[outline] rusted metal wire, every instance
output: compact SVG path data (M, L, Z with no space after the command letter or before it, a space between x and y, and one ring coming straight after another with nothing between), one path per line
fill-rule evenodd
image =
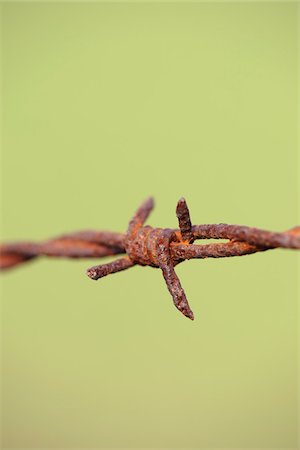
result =
M88 230L63 235L54 239L39 243L31 242L9 243L0 246L0 270L9 269L39 256L78 258L94 258L125 254L125 256L108 263L91 267L87 270L87 274L91 279L96 280L110 274L127 269L135 265L148 266L160 268L176 308L187 317L193 320L194 316L174 267L185 260L197 258L219 258L245 255L277 248L300 249L300 225L285 232L278 233L245 226L220 224L192 225L188 208L185 199L181 198L177 204L176 213L179 224L179 229L166 229L143 226L154 206L154 200L150 197L138 209L129 224L126 234L106 231L98 231ZM225 239L227 242L198 245L193 244L196 239Z

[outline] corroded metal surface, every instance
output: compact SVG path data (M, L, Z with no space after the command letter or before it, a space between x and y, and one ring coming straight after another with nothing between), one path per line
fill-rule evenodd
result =
M87 270L87 274L91 279L95 280L137 265L155 267L161 270L174 304L179 311L193 321L194 316L174 267L185 260L197 258L217 258L247 255L276 248L300 249L300 226L295 227L288 231L282 233L278 233L245 226L221 224L192 225L188 208L185 199L181 198L177 204L176 213L179 224L179 229L155 228L144 224L155 205L153 199L149 198L138 209L131 220L125 234L107 231L86 230L68 234L41 243L25 242L4 244L0 246L0 269L9 269L39 256L78 258L95 258L122 254L126 255L109 263L91 267ZM198 245L192 244L196 239L226 239L227 242Z

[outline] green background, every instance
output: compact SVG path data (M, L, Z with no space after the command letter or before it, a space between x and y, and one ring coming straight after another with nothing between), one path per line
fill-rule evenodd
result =
M297 121L297 3L60 3L2 3L3 141L2 171L3 185L3 240L26 239L40 240L65 232L89 228L123 231L140 201L153 194L157 205L148 222L155 226L176 227L175 206L180 196L186 196L194 223L236 223L283 231L297 224ZM3 403L3 448L110 448L114 447L217 448L297 448L297 328L296 305L297 283L296 252L280 250L239 258L185 262L177 270L196 317L193 323L177 313L159 270L137 267L93 283L84 273L95 261L39 260L3 275L3 339L2 343Z

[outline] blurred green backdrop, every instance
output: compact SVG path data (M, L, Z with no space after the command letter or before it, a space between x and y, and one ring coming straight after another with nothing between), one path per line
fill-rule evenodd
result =
M148 223L158 226L176 227L175 206L182 194L187 198L194 223L239 223L281 231L297 224L296 112L297 100L296 3L52 3L2 3L3 55L3 240L42 239L65 232L87 228L125 230L130 217L143 198L153 194L157 206ZM94 261L39 260L2 276L3 294L3 448L110 448L114 447L227 448L297 448L296 396L297 380L296 253L278 250L241 259L188 261L177 269L196 317L194 324L177 313L159 270L138 267L93 283L84 272Z

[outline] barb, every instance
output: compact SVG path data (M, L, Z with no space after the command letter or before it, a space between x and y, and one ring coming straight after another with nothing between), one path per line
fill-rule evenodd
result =
M154 206L153 198L149 198L140 207L131 220L125 234L106 231L97 231L89 230L66 234L43 243L25 242L2 244L0 248L0 270L9 269L40 256L76 258L94 258L124 254L126 255L107 264L93 266L87 270L87 274L91 279L95 280L137 265L155 267L161 270L174 304L179 311L193 321L194 316L174 267L185 260L193 259L214 258L241 256L278 248L300 249L300 225L285 232L278 233L245 226L221 224L192 225L188 208L185 199L181 198L177 204L176 213L179 224L179 229L162 229L144 225ZM201 245L192 244L196 239L227 239L227 242Z

